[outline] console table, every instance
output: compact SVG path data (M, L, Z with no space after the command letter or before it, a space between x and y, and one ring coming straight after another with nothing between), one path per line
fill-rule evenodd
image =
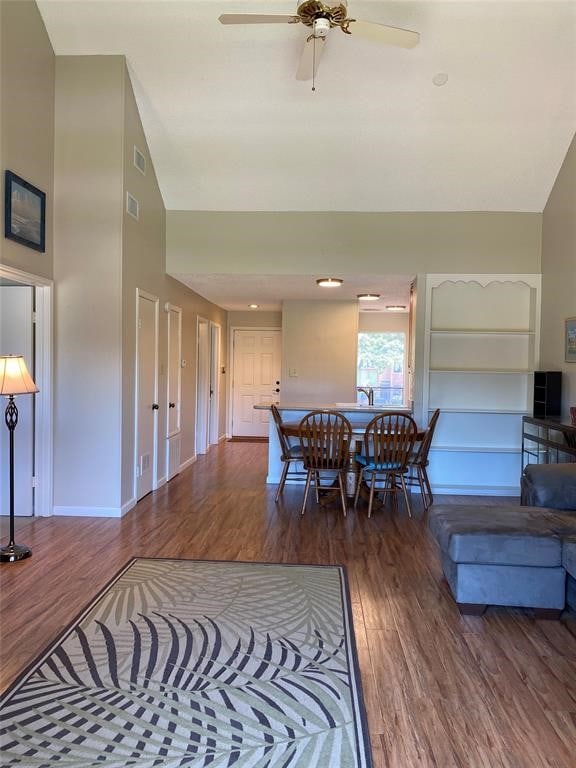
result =
M522 456L523 466L530 464L546 464L576 462L576 426L562 422L558 419L524 416L522 422Z

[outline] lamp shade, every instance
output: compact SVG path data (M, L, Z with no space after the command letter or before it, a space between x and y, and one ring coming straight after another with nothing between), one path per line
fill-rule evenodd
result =
M5 356L0 356L0 395L6 395L32 394L39 391L29 373L22 355L9 355Z

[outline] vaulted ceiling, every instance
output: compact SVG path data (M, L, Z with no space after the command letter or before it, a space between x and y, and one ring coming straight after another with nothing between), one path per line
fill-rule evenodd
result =
M421 0L349 0L349 17L418 31L420 43L412 50L383 45L332 29L328 36L313 91L310 82L297 80L295 74L309 28L297 23L224 26L217 20L221 13L295 13L297 3L287 0L37 0L56 55L125 54L166 209L174 210L270 211L542 211L576 128L576 2L572 0Z

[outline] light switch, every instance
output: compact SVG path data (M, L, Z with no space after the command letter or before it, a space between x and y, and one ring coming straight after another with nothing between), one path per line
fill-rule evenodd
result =
M298 375L297 369L295 368L289 368L289 377L297 377Z

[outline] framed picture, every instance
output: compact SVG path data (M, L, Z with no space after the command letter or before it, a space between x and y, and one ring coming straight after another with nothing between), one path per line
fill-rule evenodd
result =
M31 248L43 252L45 251L45 210L46 194L12 172L7 170L5 174L5 237Z
M576 362L576 317L566 319L565 324L565 362Z

